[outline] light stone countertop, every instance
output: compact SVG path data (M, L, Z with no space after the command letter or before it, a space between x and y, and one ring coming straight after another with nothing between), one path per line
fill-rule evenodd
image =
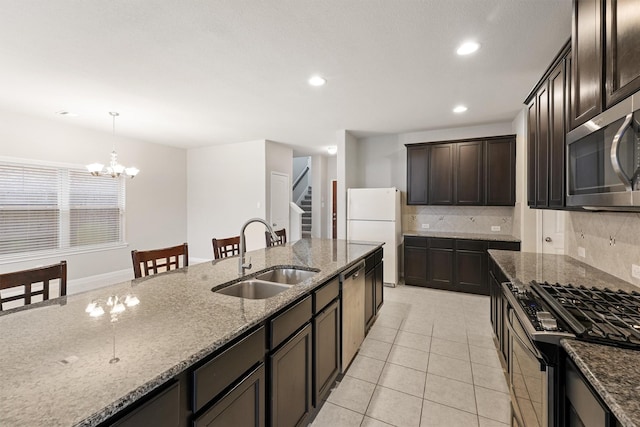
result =
M640 351L623 349L615 347L584 342L572 339L564 339L561 344L567 353L623 426L628 427L640 427ZM496 262L510 281L526 286L532 281L579 285L587 287L606 288L629 292L640 291L640 289L632 284L567 256L512 251L490 250L489 254Z
M292 244L249 252L254 267L247 274L254 274L273 266L304 266L321 270L315 276L271 298L260 300L251 300L214 293L210 290L237 278L237 257L204 263L30 306L26 309L5 312L0 318L0 364L0 425L4 427L23 426L95 426L200 360L233 339L374 251L381 245L349 242L342 240L304 239ZM108 312L98 318L91 318L84 310L93 299L105 300L111 295L122 295L133 294L139 298L140 304L120 314L117 321L112 323ZM121 360L110 365L115 336L115 355Z
M513 242L519 242L521 240L512 235L495 233L470 233L450 231L433 231L423 230L421 231L413 231L403 232L404 236L426 237L443 238L465 239L472 240L500 241Z

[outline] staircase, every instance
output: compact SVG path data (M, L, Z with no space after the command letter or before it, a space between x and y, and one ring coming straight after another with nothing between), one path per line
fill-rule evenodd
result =
M312 196L312 189L309 185L307 192L304 197L300 202L300 208L304 210L304 212L302 215L302 238L311 238L312 216L312 204L311 200Z

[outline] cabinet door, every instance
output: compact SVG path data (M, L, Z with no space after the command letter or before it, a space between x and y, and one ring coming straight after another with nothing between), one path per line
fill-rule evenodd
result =
M606 0L606 8L605 12L606 22L605 48L606 60L605 72L606 76L605 100L607 108L640 89L640 24L637 13L639 5L637 0Z
M483 179L484 175L483 168L483 141L458 142L456 145L457 154L455 158L455 204L462 205L484 205L484 184Z
M308 324L304 328L288 341L277 351L270 356L271 378L271 426L288 427L306 425L312 406L312 326Z
M454 176L453 172L455 144L450 142L449 144L435 144L430 147L429 162L428 199L430 205L452 205L454 202Z
M434 238L429 240L428 263L428 286L443 289L452 289L453 281L454 251L453 247L454 243L454 239L438 239Z
M565 128L564 124L565 110L565 64L562 60L552 72L549 78L549 191L549 198L548 205L551 207L563 207L565 204L564 189L565 157Z
M602 48L601 44L602 24L602 0L574 0L573 5L572 28L572 111L570 127L572 129L589 120L602 111Z
M545 84L536 95L538 112L537 116L538 122L538 130L535 157L536 155L536 207L548 207L548 158L549 136L549 103L548 88Z
M429 146L415 146L413 147L407 147L407 205L426 205L428 202L427 187L428 183L429 157Z
M537 107L536 98L535 96L527 108L527 125L528 129L527 140L527 203L529 207L535 207L536 195L536 153L537 131Z
M116 422L108 425L115 427L136 427L142 425L152 425L160 427L176 427L180 425L180 383L176 382L156 395L140 406Z
M374 318L375 312L375 270L373 269L366 273L365 278L365 305L364 309L365 325L365 332L369 329L372 324Z
M313 402L315 407L318 407L322 399L326 398L330 391L340 370L340 320L339 301L336 300L315 317L313 321L314 352L315 358L314 371L314 398Z
M408 247L405 240L404 255L404 268L405 284L410 285L425 286L427 283L427 256L426 237L425 240L425 246L419 247L409 246Z
M516 161L515 148L515 137L495 139L485 141L485 157L486 205L499 206L515 206L515 165Z
M489 295L489 291L487 283L487 255L486 251L459 250L459 248L456 252L456 273L457 277L456 284L456 290L464 292L485 295Z
M225 395L213 406L193 422L194 427L224 427L228 426L249 427L263 427L265 424L265 371L264 364L260 364L258 368L253 371L243 380Z
M383 262L379 262L375 267L375 302L376 314L380 310L383 304L384 300L383 294L384 290L383 272L384 268Z

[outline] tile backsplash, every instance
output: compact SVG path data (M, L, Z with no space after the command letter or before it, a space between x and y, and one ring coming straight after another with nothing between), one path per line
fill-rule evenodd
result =
M461 206L414 206L403 204L403 210L402 227L404 232L419 231L427 231L422 224L429 224L429 231L450 231L476 233L513 234L513 223L514 207ZM492 231L492 226L499 226L501 231Z
M640 265L640 213L585 212L569 212L565 224L565 254L622 279L640 286L640 280L631 276L632 264ZM585 257L579 256L579 248L584 248Z

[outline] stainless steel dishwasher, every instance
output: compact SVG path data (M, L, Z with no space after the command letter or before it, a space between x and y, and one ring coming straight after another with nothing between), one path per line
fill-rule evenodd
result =
M342 305L341 309L342 317L342 354L341 373L345 372L353 359L364 339L365 333L365 317L364 313L365 309L365 263L363 261L340 275L340 281L342 289Z

